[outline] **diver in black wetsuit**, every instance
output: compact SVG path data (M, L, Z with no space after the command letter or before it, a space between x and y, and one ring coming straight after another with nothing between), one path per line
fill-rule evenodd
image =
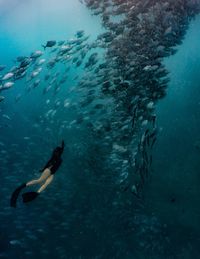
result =
M62 162L62 160L61 156L63 152L65 144L63 140L60 148L60 146L59 146L55 148L50 159L44 167L40 172L42 172L41 176L38 179L32 180L26 183L24 183L15 190L12 195L11 199L10 204L12 207L16 207L17 198L18 198L20 192L23 188L37 184L42 184L42 185L38 190L37 192L29 192L22 194L23 200L24 203L31 201L37 197L52 181L54 177L55 172L57 171L60 166Z
M52 181L54 177L55 172L57 171L60 166L62 162L61 156L63 152L64 148L64 141L62 141L62 144L60 148L59 146L55 148L50 159L41 171L42 173L39 179L33 180L26 183L26 186L30 186L36 184L40 184L44 182L44 183L39 189L37 192L39 193L43 191Z

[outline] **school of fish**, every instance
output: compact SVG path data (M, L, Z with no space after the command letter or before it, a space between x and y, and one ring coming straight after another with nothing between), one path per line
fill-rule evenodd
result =
M73 38L58 41L53 39L41 44L43 49L33 51L30 55L17 57L14 66L8 70L4 64L0 65L0 93L5 94L0 96L0 102L5 103L6 90L14 88L17 81L23 80L26 93L42 87L42 96L46 96L46 105L50 107L41 117L41 121L48 120L51 124L59 113L59 106L76 111L76 117L69 121L63 120L60 130L70 127L84 128L89 131L95 143L104 151L105 167L109 170L114 168L116 176L116 184L122 185L125 191L129 189L136 195L142 190L146 179L149 175L152 163L152 149L156 141L157 134L155 104L166 95L166 89L169 81L168 72L162 62L165 57L176 53L175 47L182 42L184 36L190 21L200 10L199 0L180 0L176 1L168 0L159 1L121 0L81 0L91 10L93 15L100 15L105 32L99 34L95 41L91 41L89 36L83 30L77 31ZM57 95L61 91L63 96L57 98L51 107L49 94ZM74 69L75 73L73 80L73 86L69 86L68 72ZM20 93L15 97L16 103L22 98L24 94ZM10 119L9 115L3 114L4 118ZM46 130L51 132L51 126Z

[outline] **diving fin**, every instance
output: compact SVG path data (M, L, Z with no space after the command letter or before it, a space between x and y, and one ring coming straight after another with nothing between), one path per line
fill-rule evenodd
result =
M11 207L15 207L16 209L16 205L18 197L22 189L26 187L26 183L24 183L16 189L12 194L10 201L10 205Z
M40 194L36 192L27 192L22 194L23 202L26 203L31 201L35 199L35 198Z

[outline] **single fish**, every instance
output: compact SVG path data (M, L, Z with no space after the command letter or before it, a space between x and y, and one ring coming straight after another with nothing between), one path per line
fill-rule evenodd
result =
M27 57L23 59L20 64L20 68L27 68L28 65L32 62L32 58L29 58Z
M39 50L37 50L31 54L31 58L36 59L44 54L43 53L43 52Z
M76 32L77 39L78 38L82 38L80 37L84 36L84 30L80 30Z
M34 88L38 86L40 82L40 79L37 79L33 84L33 86Z
M41 64L45 63L46 60L44 59L40 59L37 64L38 65L43 65Z
M25 135L24 140L30 140L30 137L26 137Z
M49 92L49 90L53 87L50 85L46 87L43 89L43 94L47 94L45 93Z
M15 62L22 62L29 57L24 56L20 56L18 57L17 57Z
M6 82L3 86L2 90L10 88L14 85L14 82Z
M4 114L1 116L6 119L11 120L11 119L8 115Z
M6 80L13 78L14 74L15 73L8 72L10 73L5 74L1 80L5 81Z
M50 48L56 45L56 41L52 40L51 41L47 41L46 45L42 45L42 46L44 49L45 50L48 46Z

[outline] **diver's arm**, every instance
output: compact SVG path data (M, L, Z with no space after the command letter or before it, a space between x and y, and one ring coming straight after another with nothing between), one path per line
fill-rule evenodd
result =
M38 170L41 172L45 171L43 170L45 169L51 165L53 164L51 163L54 163L57 159L55 155L54 156L54 151L52 155L52 156L43 168L44 169ZM61 155L64 149L65 145L65 144L63 140L62 141L60 149L61 147Z
M62 140L61 149L62 147L62 152L63 152L65 145L64 140Z

